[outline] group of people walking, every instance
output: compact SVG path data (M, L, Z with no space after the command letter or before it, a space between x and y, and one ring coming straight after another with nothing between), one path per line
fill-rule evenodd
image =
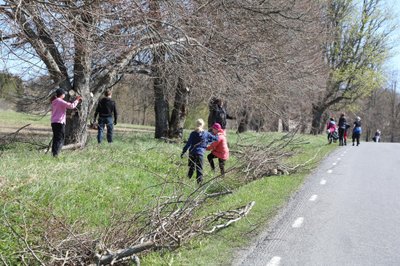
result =
M336 140L339 140L339 146L347 146L347 140L348 130L351 126L347 121L344 113L342 113L337 124L335 120L332 116L327 124L328 143L336 142ZM353 124L352 137L352 145L355 146L355 143L358 147L360 144L360 138L362 131L361 118L357 116Z
M347 146L347 137L349 128L352 126L348 123L344 113L342 113L337 124L333 117L330 118L327 124L327 131L328 143L330 144L339 140L339 146ZM362 132L362 126L361 119L358 115L353 123L352 132L352 145L360 146L360 139ZM380 142L380 137L381 133L378 128L373 139L376 142Z

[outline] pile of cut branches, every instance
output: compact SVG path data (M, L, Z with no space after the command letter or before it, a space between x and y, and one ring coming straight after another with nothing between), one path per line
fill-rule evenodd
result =
M173 250L179 247L184 243L193 238L201 235L214 233L231 225L247 215L255 203L251 202L235 209L222 211L203 217L198 216L198 212L210 197L216 197L206 193L208 186L213 182L209 182L199 187L189 195L178 195L166 197L160 197L137 213L123 213L113 218L113 223L99 234L95 234L91 232L83 232L79 223L71 225L54 215L50 215L47 220L41 223L37 221L34 226L28 222L23 212L17 215L14 212L13 217L20 216L22 219L14 219L8 216L7 211L3 212L4 225L18 241L20 248L17 259L28 265L34 264L47 265L114 265L134 262L139 264L139 256L149 251L162 249ZM51 213L50 210L35 210L36 211ZM42 232L40 238L34 236L38 232ZM30 210L35 207L31 205ZM3 261L7 266L7 261Z
M294 173L301 166L289 166L285 161L286 159L295 155L300 146L306 144L300 138L296 137L296 132L291 132L279 138L270 139L265 139L265 136L251 137L247 139L241 139L239 144L237 142L237 150L232 151L238 159L239 164L237 167L243 175L242 175L245 180L255 180L267 176Z

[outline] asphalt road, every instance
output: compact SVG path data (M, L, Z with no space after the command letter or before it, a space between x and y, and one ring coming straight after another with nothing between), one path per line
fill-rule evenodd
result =
M400 265L400 144L378 143L361 143L360 147L346 146L338 149L325 159L318 169L309 177L302 188L291 200L270 225L268 229L260 235L257 241L249 249L241 251L235 260L234 265L319 265Z

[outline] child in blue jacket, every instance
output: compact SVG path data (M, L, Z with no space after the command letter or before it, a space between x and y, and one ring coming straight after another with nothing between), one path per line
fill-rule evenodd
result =
M187 175L190 179L193 175L195 170L197 175L197 183L201 183L203 179L203 160L205 151L208 145L213 142L218 140L218 136L215 136L209 132L204 130L204 123L203 119L198 119L196 122L196 127L194 131L192 131L186 144L183 148L181 155L181 159L189 148L189 155L188 164L189 170Z

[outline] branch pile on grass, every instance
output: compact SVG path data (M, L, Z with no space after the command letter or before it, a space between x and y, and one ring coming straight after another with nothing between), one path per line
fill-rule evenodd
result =
M104 247L97 250L96 256L98 265L104 265L125 259L144 251L152 249L153 250L164 249L173 250L180 247L184 243L197 236L204 234L211 234L229 226L247 215L255 203L253 202L234 210L222 211L198 219L196 214L206 202L209 197L205 192L207 187L203 185L186 198L180 197L169 198L162 202L158 200L156 207L148 211L136 215L129 221L122 221L112 228L102 240L100 246ZM137 222L141 220L145 222L144 226ZM117 249L122 246L127 246L127 248ZM126 232L132 232L132 234L126 234ZM136 261L139 259L134 257Z
M132 214L126 213L121 214L117 219L116 214L112 224L99 235L89 232L82 232L82 226L78 224L70 225L55 216L49 217L41 225L39 221L33 226L28 226L26 222L19 224L4 212L3 217L6 222L6 226L20 244L19 259L26 264L53 265L119 265L132 260L138 264L140 263L138 256L150 251L164 249L173 250L179 247L184 243L195 237L206 234L211 234L228 227L246 216L250 211L255 203L251 202L241 207L232 210L222 211L199 218L198 212L210 197L206 194L207 185L198 188L188 196L158 197L154 203L146 207L140 212ZM39 241L36 232L43 232ZM46 210L35 210L34 212L46 213ZM32 210L33 205L28 208ZM15 216L22 216L14 213Z
M256 138L251 138L243 140L237 144L238 150L236 151L231 151L237 156L239 164L238 168L243 173L246 180L255 180L267 176L285 174L290 174L296 171L300 166L296 167L292 167L284 163L286 159L296 154L298 148L302 145L304 145L304 141L296 137L295 132L284 135L283 137L269 140L264 136L260 136Z

